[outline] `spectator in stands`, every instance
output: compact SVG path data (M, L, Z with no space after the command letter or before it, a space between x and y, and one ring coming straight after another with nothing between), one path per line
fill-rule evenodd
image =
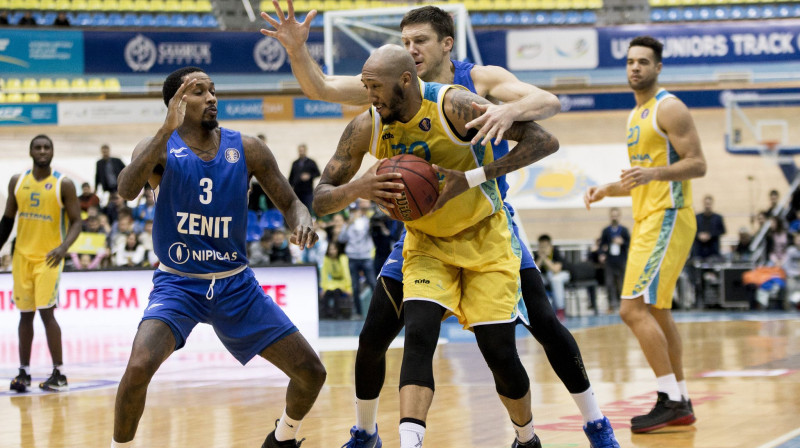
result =
M325 317L329 318L338 316L343 308L352 308L352 282L349 267L349 261L347 256L341 252L341 244L333 243L328 245L321 269L320 276L320 317Z
M91 186L88 182L84 182L81 187L82 187L82 193L78 198L81 210L87 212L90 207L99 207L100 201L99 197L91 190Z
M272 234L272 246L270 254L270 263L274 264L277 263L292 264L292 256L289 247L289 242L284 229L280 228L274 230Z
M399 239L403 229L402 223L392 219L381 210L375 210L370 220L371 235L375 249L374 262L373 260L374 272L379 273L386 260L391 253L394 245Z
M69 253L73 270L92 270L100 268L108 252L104 250L102 251L98 251L95 255L83 253L85 254Z
M257 180L253 178L250 185L250 189L248 195L248 209L257 212L262 212L268 209L275 207L270 200Z
M132 215L131 209L129 208L125 199L119 196L117 192L114 192L109 195L109 201L102 211L108 218L109 223L112 227L116 222L120 214L126 212Z
M600 241L600 253L598 261L604 265L605 283L608 296L608 301L609 311L619 308L620 297L627 259L628 250L630 242L630 234L628 229L619 222L621 214L620 210L614 206L609 212L609 216L611 220L611 224L602 230Z
M134 229L134 221L132 216L130 210L125 210L120 213L118 220L112 226L111 234L109 238L110 242L110 246L112 250L112 254L116 254L124 245L128 235L135 232Z
M154 191L148 186L146 186L142 195L139 197L138 204L133 211L133 217L135 221L136 231L141 232L145 222L149 220L150 221L154 220L155 206Z
M62 11L58 13L53 23L53 26L69 27L71 25L68 17L66 13Z
M767 258L770 265L779 267L783 265L786 259L786 255L788 247L793 244L793 236L787 232L785 223L779 216L770 216L770 229L767 233L767 242L766 246Z
M268 230L265 230L259 241L250 242L248 260L251 265L269 265L271 260L270 259L272 248L272 232Z
M11 254L3 254L0 258L0 272L11 272L12 266L12 259ZM0 25L2 24L1 22Z
M538 237L538 249L535 255L535 261L543 275L544 284L549 287L552 297L552 304L557 316L560 320L565 320L565 285L570 281L570 274L564 267L564 260L559 250L553 246L550 235L543 234Z
M298 198L311 210L312 209L313 189L313 180L321 175L315 161L307 157L307 147L304 142L297 147L298 155L298 159L293 162L288 180Z
M750 249L750 245L752 241L752 235L747 227L741 227L739 230L739 239L737 245L733 248L732 255L733 261L740 262L747 262L751 260L752 253Z
M110 156L110 147L107 143L101 146L101 159L97 161L96 165L95 184L95 191L97 191L99 186L102 186L104 191L110 193L116 193L117 189L117 179L121 171L124 169L125 165L120 159Z
M124 243L116 252L114 256L115 266L122 267L139 267L144 265L146 253L144 246L139 242L138 235L132 232L126 235Z
M355 317L359 318L363 315L360 297L361 297L360 278L362 271L366 283L374 290L376 283L376 275L373 260L374 245L370 230L370 219L368 215L372 208L370 200L360 199L356 203L356 207L352 210L349 222L343 229L337 241L345 244L345 253L348 258L351 277L355 313Z
M0 11L0 25L9 25L8 14L8 12L4 10L2 11Z
M18 25L21 26L35 26L38 24L37 23L34 17L33 19L32 12L30 11L26 11L21 19L19 20Z
M786 292L783 296L783 307L785 311L796 307L800 301L800 247L797 246L800 244L800 239L796 239L794 243L787 249L785 258L782 267L786 274Z
M774 189L769 191L769 206L764 212L767 216L771 216L777 211L778 207L779 195L778 191Z
M703 200L703 212L696 214L697 227L697 231L692 251L692 256L704 262L718 260L722 258L720 250L720 237L725 234L726 230L723 217L713 211L713 197L707 194Z
M302 252L303 254L302 263L315 263L320 271L327 251L328 241L328 235L326 230L325 230L323 221L317 219L314 223L314 228L319 238L316 244L311 248L307 248Z
M147 265L155 267L159 264L158 256L154 253L152 232L153 226L153 220L145 220L142 231L138 233L139 242L145 249Z

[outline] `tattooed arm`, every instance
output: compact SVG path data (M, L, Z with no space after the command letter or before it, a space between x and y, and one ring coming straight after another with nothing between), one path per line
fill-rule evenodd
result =
M516 122L505 132L504 137L509 140L517 141L517 145L506 155L481 168L484 172L486 179L492 179L529 165L557 151L559 146L558 140L536 123L531 121ZM458 89L451 89L445 94L444 105L445 115L453 126L454 130L465 141L469 141L471 137L467 130L466 125L480 116L485 109L483 105L488 104L488 100L472 93ZM463 172L435 166L438 171L445 175L445 188L440 194L434 210L442 207L446 201L470 189L467 180Z
M312 219L309 211L303 203L297 197L285 176L280 171L274 156L266 144L259 139L243 135L242 139L248 171L257 179L265 192L285 217L287 226L292 232L289 240L302 248L312 247L316 242L319 236L314 232Z
M312 207L318 216L322 216L342 210L358 198L368 199L385 208L392 208L393 204L386 199L401 197L397 191L402 185L391 182L391 179L402 177L399 173L375 175L380 162L376 163L370 170L357 180L350 182L360 168L364 156L369 150L371 138L372 118L369 111L365 111L349 123L340 139L336 152L323 171L320 181L315 189Z

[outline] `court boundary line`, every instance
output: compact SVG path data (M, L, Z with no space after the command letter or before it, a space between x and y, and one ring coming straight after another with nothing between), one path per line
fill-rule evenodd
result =
M790 441L794 439L798 436L800 436L800 428L796 428L796 429L785 434L771 441L757 447L758 448L775 448L786 442Z

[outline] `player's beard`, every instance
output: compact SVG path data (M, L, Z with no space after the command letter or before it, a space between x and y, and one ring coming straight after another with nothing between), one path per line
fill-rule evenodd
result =
M41 161L34 159L33 161L34 165L38 168L46 168L50 167L51 162L51 158L45 161Z
M395 85L393 88L393 96L389 101L386 108L388 109L389 113L386 117L382 117L383 124L390 124L400 119L402 112L402 104L405 99L405 93L399 85Z
M210 120L203 120L201 121L201 125L205 130L210 131L211 131L217 128L219 124L217 120L216 119L212 119Z

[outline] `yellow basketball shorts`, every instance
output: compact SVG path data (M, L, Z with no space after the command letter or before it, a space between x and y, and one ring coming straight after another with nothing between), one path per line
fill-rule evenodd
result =
M40 260L33 261L18 253L13 255L12 264L12 269L14 300L15 306L21 311L26 312L58 306L58 288L63 262L56 268L50 268L45 260Z
M519 273L521 257L519 242L511 229L510 219L504 208L479 223L451 237L433 237L408 227L403 252L405 260L403 268L404 300L421 300L435 302L447 310L446 315L455 314L465 329L477 325L513 322L519 314L517 304L521 297Z
M621 297L626 300L643 296L644 302L660 309L671 309L673 294L679 276L689 255L696 233L696 216L690 207L678 209L668 209L656 212L634 223Z

